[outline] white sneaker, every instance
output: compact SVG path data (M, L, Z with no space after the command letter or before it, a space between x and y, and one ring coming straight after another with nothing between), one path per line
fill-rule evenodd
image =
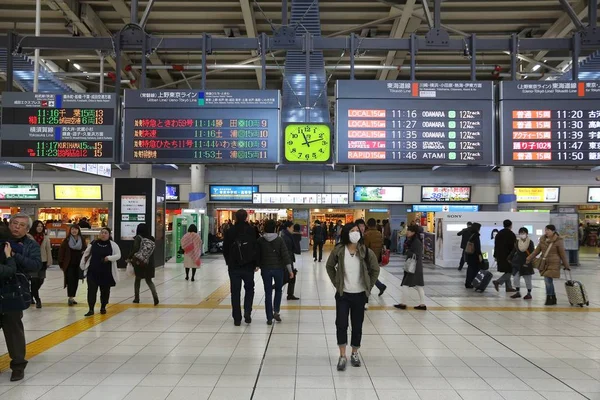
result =
M364 309L366 311L367 311L369 307L368 304L369 303L365 304Z

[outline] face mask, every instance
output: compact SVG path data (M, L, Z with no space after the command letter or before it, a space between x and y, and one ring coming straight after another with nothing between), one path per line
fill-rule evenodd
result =
M351 242L351 243L355 244L358 243L361 237L360 232L356 231L354 231L349 233L349 238Z
M528 237L527 236L526 234L522 234L518 236L523 240L524 240Z

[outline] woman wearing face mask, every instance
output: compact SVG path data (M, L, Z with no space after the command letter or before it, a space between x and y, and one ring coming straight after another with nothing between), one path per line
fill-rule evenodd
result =
M42 308L42 304L39 295L39 290L43 284L46 277L46 271L49 265L52 265L52 254L50 240L45 233L45 226L41 220L34 221L30 230L29 234L40 246L41 253L42 267L39 271L33 273L29 273L31 280L31 287L32 301L36 304L36 308Z
M529 263L527 263L527 257L533 253L535 247L532 240L528 236L528 229L524 227L519 229L517 242L516 242L514 250L509 258L516 273L514 274L513 283L517 292L510 297L516 299L521 297L520 290L520 278L523 277L528 292L524 299L528 300L532 299L531 293L532 289L532 276L534 273L533 266Z
M100 310L101 314L106 314L106 307L109 301L111 287L115 286L118 279L117 266L117 262L121 257L120 247L111 239L111 232L109 228L102 228L99 236L99 240L94 240L86 250L81 262L81 268L87 278L88 292L88 301L89 311L84 316L90 316L94 315L94 309L97 297L98 288L100 290L101 308Z
M364 308L371 290L378 278L380 270L376 255L360 243L362 237L357 224L351 223L343 227L340 237L340 243L335 246L330 255L326 264L326 269L332 283L336 289L336 317L337 339L340 355L337 367L337 371L345 371L347 362L346 354L347 340L347 334L350 314L352 327L351 344L352 348L351 365L358 368L361 364L358 354L361 342L364 317Z
M401 300L399 304L393 306L403 310L407 308L406 304L402 302L402 298L406 298L406 287L412 287L416 288L420 301L419 305L414 307L415 310L427 310L425 303L423 270L423 245L420 239L417 226L411 225L407 231L407 235L408 247L406 257L407 260L413 257L413 254L416 258L416 265L415 272L413 273L404 272L404 276L401 285Z
M68 297L68 305L72 306L78 303L75 300L77 292L79 280L81 275L80 264L83 254L86 249L86 243L77 224L72 224L69 230L69 236L63 240L59 249L58 258L58 263L64 274L64 285L67 289Z
M563 239L559 235L554 225L547 225L545 231L545 235L541 240L534 252L528 256L526 262L530 264L537 256L541 254L541 261L539 265L540 275L544 277L547 297L545 305L557 305L557 300L553 280L560 278L560 268L561 262L565 270L569 270L569 262L566 253Z

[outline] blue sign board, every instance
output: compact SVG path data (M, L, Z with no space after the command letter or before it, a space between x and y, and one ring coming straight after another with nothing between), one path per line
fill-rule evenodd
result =
M413 205L412 212L479 212L479 205Z
M245 186L234 186L230 185L226 186L218 185L210 185L209 201L243 201L252 202L253 194L259 192L259 185Z

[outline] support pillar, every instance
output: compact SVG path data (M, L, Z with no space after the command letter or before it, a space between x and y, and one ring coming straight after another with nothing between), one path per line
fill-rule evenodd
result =
M206 204L205 181L205 166L200 164L191 165L191 190L189 194L189 206L191 209L202 210L206 210L207 205Z
M500 169L500 193L498 197L498 210L508 212L517 212L517 202L516 196L514 193L515 186L514 181L514 166L501 166Z
M152 178L152 165L148 164L131 164L130 167L130 178Z

